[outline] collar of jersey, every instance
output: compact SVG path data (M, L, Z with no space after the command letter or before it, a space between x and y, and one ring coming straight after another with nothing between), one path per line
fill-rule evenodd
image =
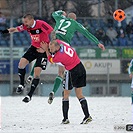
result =
M33 28L34 28L36 24L36 23L35 19L34 22L32 26L30 27Z

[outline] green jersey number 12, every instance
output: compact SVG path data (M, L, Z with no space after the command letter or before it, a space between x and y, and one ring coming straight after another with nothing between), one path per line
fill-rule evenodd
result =
M62 30L61 31L66 33L67 32L67 28L71 25L71 22L69 21L65 21L65 19L61 19L60 21L60 25L59 25L58 29ZM63 25L62 27L63 23L65 23L64 27Z

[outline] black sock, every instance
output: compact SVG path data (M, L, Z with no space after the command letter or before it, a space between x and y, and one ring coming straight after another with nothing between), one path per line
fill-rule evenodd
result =
M24 82L26 70L25 68L23 69L18 68L18 74L20 78L20 84L24 86Z
M68 115L69 105L69 100L64 100L63 98L62 102L62 106L63 116L65 120L68 119Z
M32 82L30 92L29 91L28 96L32 97L33 94L36 88L39 83L39 80L41 79L37 78L38 79L34 78Z
M79 99L83 112L85 116L85 118L88 118L90 114L89 114L87 102L85 98L80 98L82 99Z

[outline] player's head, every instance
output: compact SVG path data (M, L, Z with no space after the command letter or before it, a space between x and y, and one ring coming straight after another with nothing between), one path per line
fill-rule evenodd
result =
M49 45L49 49L51 53L55 53L60 49L60 45L56 40L52 40Z
M34 18L32 14L27 14L23 16L22 20L24 25L26 25L29 29L34 23Z
M72 19L76 20L76 14L72 12L70 13L69 13L67 17Z

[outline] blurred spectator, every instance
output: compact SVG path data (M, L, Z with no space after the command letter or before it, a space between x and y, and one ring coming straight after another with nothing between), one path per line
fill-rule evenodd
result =
M106 32L106 34L112 42L117 40L116 39L116 38L118 34L115 29L114 30L112 26L109 26L109 27Z
M107 25L113 27L114 23L113 16L112 17L113 12L110 10L109 12L108 10L107 17Z
M99 29L98 31L97 29L95 36L99 39L97 40L102 41L105 46L113 45L110 39L109 38L105 33L103 29Z
M120 37L122 33L123 34L125 35L125 31L122 26L118 29L117 33L118 31L118 36L116 37Z
M117 46L128 46L128 42L127 38L126 38L124 33L122 33L118 38L117 42Z
M0 26L6 26L6 19L2 13L1 11L0 13Z
M83 27L84 26L90 33L91 31L91 30L90 23L89 25L87 21L84 21Z
M130 21L128 25L126 27L126 32L129 39L131 39L131 34L133 34L133 25L131 21Z

